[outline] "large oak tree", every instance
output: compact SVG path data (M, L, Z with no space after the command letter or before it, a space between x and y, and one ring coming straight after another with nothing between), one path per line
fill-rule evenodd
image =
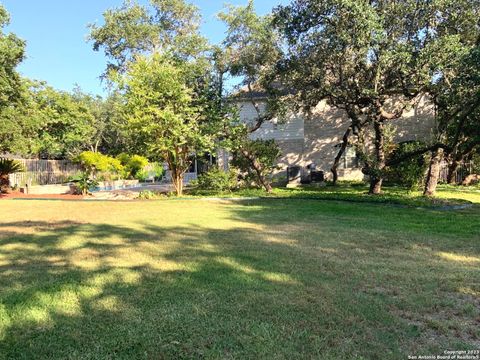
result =
M368 1L348 0L296 0L289 5L276 9L276 23L288 40L287 55L279 69L283 82L297 91L295 101L309 110L325 98L332 106L345 110L350 119L350 126L344 136L338 159L352 134L356 135L360 144L366 144L367 128L372 129L374 141L373 152L368 146L360 147L364 164L364 171L370 178L370 194L380 194L386 166L389 160L386 148L386 126L393 123L403 115L404 111L414 105L419 96L429 91L437 76L441 76L461 47L470 47L477 40L479 11L478 0L433 0L429 1L407 0L403 1L385 0ZM392 98L396 103L391 105Z

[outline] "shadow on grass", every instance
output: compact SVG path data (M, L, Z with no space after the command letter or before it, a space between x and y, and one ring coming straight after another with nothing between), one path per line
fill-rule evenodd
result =
M301 206L282 201L264 200L232 205L230 216L237 225L226 229L189 224L172 228L147 222L125 225L62 223L1 223L0 228L9 234L0 238L0 358L263 358L321 357L346 358L380 358L386 354L391 358L404 358L405 351L440 349L444 346L471 347L479 339L468 317L479 315L471 306L478 305L478 243L478 225L479 215L472 212L449 214L344 204L308 202ZM454 321L464 321L452 331L449 326ZM440 257L437 253L451 253L459 257ZM433 316L443 310L445 317ZM460 257L470 252L470 260Z

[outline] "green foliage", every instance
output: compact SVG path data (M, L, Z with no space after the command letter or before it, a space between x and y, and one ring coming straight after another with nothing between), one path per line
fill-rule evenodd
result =
M161 180L165 174L165 170L163 164L164 163L157 162L152 164L154 165L153 166L152 171L156 180Z
M233 153L232 165L240 170L247 185L264 186L260 182L261 178L270 179L271 176L276 167L276 162L281 153L279 148L273 139L267 140L257 139L259 140L248 140L239 148Z
M24 59L25 42L21 40L14 34L6 34L3 29L9 25L10 17L5 8L0 3L0 152L9 151L9 147L19 128L15 122L15 118L12 113L14 108L21 105L22 82L20 76L16 70L16 68Z
M214 190L222 192L230 191L238 187L238 176L237 172L233 169L226 171L221 170L218 166L214 166L207 172L200 175L195 183L190 184L197 187L202 190Z
M90 190L94 188L99 184L97 180L91 177L91 174L88 172L83 172L78 176L71 180L75 183L75 194L80 195L87 195Z
M75 162L79 163L85 169L87 174L96 178L111 180L117 179L121 177L125 174L125 168L119 160L115 158L104 155L100 153L97 153L90 151L83 152L75 158Z
M65 92L57 91L50 87L41 85L37 86L32 89L36 108L36 113L37 121L43 125L38 134L39 140L39 145L38 152L41 157L73 157L78 154L90 144L95 131L94 127L95 119L86 106L80 102L76 101L71 94Z
M149 164L148 159L139 155L131 155L124 153L122 153L117 156L117 158L121 163L125 170L126 178L133 179L133 178L138 179L137 175L141 172L144 172L145 167Z
M278 83L274 70L276 65L280 58L282 44L279 32L272 25L272 19L271 15L261 16L255 13L253 1L249 1L246 6L228 6L225 12L220 13L219 17L227 27L226 37L223 43L223 54L217 58L217 62L221 62L219 68L224 69L229 75L240 79L240 85L243 85L236 95L246 99L251 103L255 111L255 116L250 118L248 122L242 122L238 114L238 109L231 108L226 103L222 110L227 113L222 145L234 153L236 160L246 176L247 183L254 183L264 187L267 192L271 191L271 167L270 160L265 158L265 149L261 149L261 144L250 141L250 135L260 128L262 124L276 116L281 117L285 114L280 108L282 103L277 101L279 95L282 91L282 86ZM262 95L259 101L258 94ZM273 153L272 157L279 156Z
M138 199L143 200L151 200L164 198L166 195L162 193L149 190L144 190L139 193Z
M4 175L8 175L13 173L20 172L24 171L22 165L18 161L10 159L2 158L0 158L0 176Z
M154 163L150 163L149 166L140 171L136 173L135 178L140 181L144 182L151 178L153 176L154 181L160 181L163 177L165 173L165 171L162 163L156 162Z
M21 79L15 68L23 61L25 56L24 52L25 48L25 42L21 40L14 34L5 34L3 30L9 24L10 20L9 14L1 4L0 7L0 112L17 102L19 97L19 90L21 86Z
M250 133L258 125L276 116L283 117L286 113L281 110L283 102L278 101L279 95L284 91L275 74L275 69L281 58L281 52L282 40L280 34L273 25L271 15L260 16L255 11L253 0L250 0L246 6L236 6L230 5L226 7L226 11L222 12L218 16L225 24L227 28L226 36L223 42L223 54L215 59L221 63L223 69L231 76L239 79L242 86L236 96L244 97L254 104L256 111L256 119L251 119L253 124L249 124L248 129ZM259 93L263 95L261 102L256 98Z
M125 166L126 166L127 171L128 169L134 178L138 172L148 165L148 159L139 155L133 155Z
M146 182L150 175L150 172L148 170L144 169L139 171L138 171L135 176L135 179L139 180L141 182Z
M447 1L424 1L408 0L404 1L308 0L295 0L286 6L276 8L274 22L287 41L284 58L278 66L276 79L292 90L292 95L287 97L297 108L312 109L322 100L327 99L330 105L345 110L350 118L352 131L372 156L365 156L365 168L370 176L372 193L380 192L383 171L388 159L383 150L384 125L402 116L405 110L415 104L421 94L431 93L437 80L446 77L451 80L451 73L458 62L478 40L480 33L478 22L480 11L477 0ZM365 128L373 125L375 132L375 148L368 146L368 132ZM393 106L389 102L395 99Z
M463 52L462 56L456 65L455 69L444 75L434 86L433 90L436 95L437 117L440 132L444 139L443 139L450 147L449 155L454 158L459 162L463 160L480 149L480 44L478 44L467 52Z
M37 156L41 158L71 158L90 147L94 141L96 121L91 109L84 103L71 94L63 91L58 91L43 83L24 80L20 91L21 101L1 113L2 121L0 121L0 150L16 153L27 156Z
M199 9L183 0L152 0L149 5L144 6L135 2L125 1L121 7L108 10L103 14L104 22L101 26L94 24L90 25L90 39L93 43L93 50L98 51L102 48L110 61L107 68L107 74L118 71L122 72L127 69L127 63L135 60L135 56L155 53L172 54L178 59L197 58L204 52L207 46L207 42L199 33L201 18Z
M235 6L231 5L227 6L226 11L219 14L218 16L227 26L227 34L223 43L225 50L225 54L228 58L228 70L231 75L242 78L243 84L253 86L265 85L263 81L270 68L278 59L280 52L280 39L278 33L271 23L272 18L271 15L261 16L255 13L254 4L252 0L250 0L246 6Z
M290 4L276 9L274 22L283 33L288 43L285 61L279 69L284 71L285 80L302 94L296 99L304 105L316 106L319 100L328 97L332 104L345 104L351 100L353 104L371 106L373 98L379 100L378 106L388 98L388 94L406 95L410 92L425 91L432 85L432 77L445 74L464 53L464 49L472 46L478 38L479 30L477 23L480 11L477 0L418 2L414 0L403 1L401 5L394 1L372 2L349 0L308 1L296 0Z
M5 192L8 190L10 184L9 181L9 175L18 172L24 171L23 166L17 161L9 159L0 158L0 193Z
M132 139L128 143L129 151L133 151L157 160L165 160L169 165L177 193L182 194L182 178L190 163L190 156L194 153L199 153L213 147L213 136L204 136L215 131L218 127L211 125L218 117L217 113L219 100L213 85L212 66L207 56L208 44L199 32L201 18L199 9L183 0L152 0L149 5L141 5L135 2L126 1L122 7L109 10L104 13L104 22L103 26L91 25L90 39L96 51L103 49L110 61L106 70L107 79L117 85L124 98L125 105L124 110L125 123L121 126L127 139Z
M394 166L389 167L386 169L385 176L388 181L400 185L404 186L411 190L417 189L423 182L428 164L425 153L421 155L407 159ZM392 154L392 159L401 158L406 154L409 154L417 150L425 147L425 143L413 141L411 142L406 142L398 144Z
M146 154L152 158L162 158L167 162L172 173L172 178L178 193L181 194L183 186L183 175L190 165L191 154L198 153L212 149L214 145L214 134L210 133L203 107L199 105L193 88L189 86L189 71L186 70L187 64L177 62L164 56L155 55L151 57L141 57L134 63L129 64L128 70L125 76L116 79L124 92L126 102L125 109L126 122L124 130L135 141L135 148L139 153Z
M85 108L87 112L93 116L94 122L91 137L85 137L85 145L93 151L111 155L116 155L128 149L128 139L121 135L121 125L123 121L121 114L121 106L122 100L120 94L114 91L110 92L107 98L104 99L99 96L93 96L84 92L77 86L71 94L72 98L80 105Z
M474 174L480 174L480 153L474 153L471 158L472 166L471 173Z

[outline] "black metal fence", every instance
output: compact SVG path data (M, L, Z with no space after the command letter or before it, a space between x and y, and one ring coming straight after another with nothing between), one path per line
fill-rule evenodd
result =
M467 176L473 173L473 170L474 166L473 162L464 162L466 163L461 163L458 167L455 173L455 182L459 184L463 182ZM441 165L440 176L439 180L441 181L439 182L447 182L448 178L449 165L445 160Z

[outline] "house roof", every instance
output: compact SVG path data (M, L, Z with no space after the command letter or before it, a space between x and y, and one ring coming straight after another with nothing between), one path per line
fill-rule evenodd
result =
M241 87L235 92L231 95L231 99L240 101L244 100L257 99L266 99L268 96L268 92L262 87L258 83L251 85L251 91L248 86L249 85L245 85ZM272 87L277 93L281 95L285 95L293 93L293 91L287 89L278 82L273 82Z

